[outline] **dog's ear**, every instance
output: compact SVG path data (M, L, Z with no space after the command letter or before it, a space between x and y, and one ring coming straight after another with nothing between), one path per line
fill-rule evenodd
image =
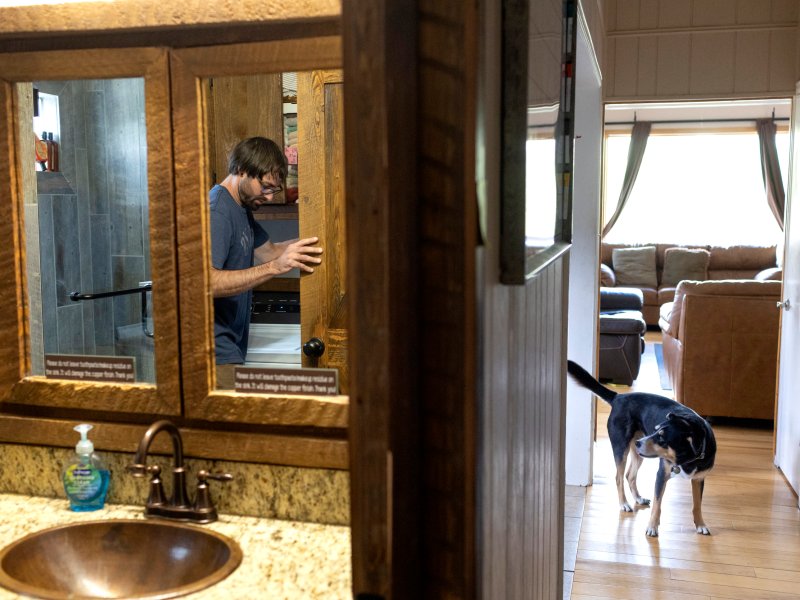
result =
M691 427L691 423L684 417L671 412L667 414L667 419L670 421L675 421L683 423L690 427Z

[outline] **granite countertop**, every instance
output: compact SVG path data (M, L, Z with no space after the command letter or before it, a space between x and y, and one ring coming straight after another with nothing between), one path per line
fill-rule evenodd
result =
M243 552L243 561L235 571L221 582L202 591L182 597L188 600L220 600L266 598L273 600L306 600L319 599L342 600L351 597L350 531L349 527L240 516L221 515L217 522L202 526L232 538L239 544ZM143 506L109 505L99 511L80 513L70 511L66 500L0 493L0 548L30 533L55 526L74 522L113 519L143 519ZM0 600L28 598L0 588Z

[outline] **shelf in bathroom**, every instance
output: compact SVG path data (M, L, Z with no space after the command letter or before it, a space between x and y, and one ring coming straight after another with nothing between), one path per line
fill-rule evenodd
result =
M233 598L284 598L288 600L338 600L351 596L350 531L348 527L251 517L220 515L219 521L204 526L236 540L243 550L244 558L239 568L223 581L205 590L182 597L188 600L229 600ZM112 519L143 519L143 506L109 505L96 512L77 513L69 511L67 500L12 494L0 494L0 514L6 515L0 522L0 548L30 533L58 525L77 522ZM0 600L21 600L26 597L0 588Z
M42 195L73 195L77 193L62 172L52 172L48 171L44 172L36 172L37 184L37 194Z

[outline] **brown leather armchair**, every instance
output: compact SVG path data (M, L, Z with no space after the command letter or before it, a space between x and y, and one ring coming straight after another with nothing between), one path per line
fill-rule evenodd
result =
M659 324L663 333L663 353L665 366L677 400L704 416L774 419L779 327L779 313L775 303L780 300L781 283L777 281L723 280L719 281L681 281L676 289L674 301L661 307Z

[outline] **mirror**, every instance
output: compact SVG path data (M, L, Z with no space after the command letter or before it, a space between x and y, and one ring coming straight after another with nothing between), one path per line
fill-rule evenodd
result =
M176 226L169 101L168 50L159 47L0 54L0 102L8 109L0 112L0 171L8 175L0 180L10 219L0 227L9 243L0 260L6 303L19 309L0 316L0 336L7 352L0 364L0 397L9 410L31 411L35 407L173 416L181 412L175 245Z
M214 185L209 194L211 204L210 225L212 269L250 269L250 263L231 266L236 260L231 235L237 216L244 210L253 216L252 224L242 221L242 230L260 231L253 239L262 239L264 231L273 245L307 236L320 239L310 247L330 246L336 253L322 255L344 272L343 241L343 150L341 146L342 116L340 108L341 77L319 72L286 72L282 73L210 78L204 81L210 178ZM324 282L328 268L314 262L318 255L311 252L305 264L314 269L314 274L295 268L262 281L236 296L214 296L216 389L236 389L235 375L238 365L252 369L293 369L324 366L335 370L338 385L346 384L344 360L328 360L333 351L344 354L343 337L335 338L333 348L325 348L324 332L312 332L310 323L320 311L322 298L328 298L343 311L342 285L338 277ZM274 180L282 190L248 199L249 194L261 192L247 187L259 184L251 176L230 171L229 160L234 148L241 142L246 154L263 147L282 154L273 164L277 169ZM339 228L318 229L326 222L319 217L328 205L338 216ZM255 386L240 382L239 389L290 390L289 386L271 385L258 379L265 385ZM243 321L236 313L236 303L245 303L250 312ZM255 136L269 139L257 146L245 141ZM306 285L305 302L301 303L301 273ZM252 264L262 263L257 248ZM257 206L242 206L241 197ZM263 374L250 370L251 379ZM309 217L301 237L301 223ZM294 389L320 389L296 385ZM297 203L302 190L303 203Z
M306 71L207 78L202 84L205 95L207 141L211 182L210 200L211 280L214 309L216 390L312 393L337 393L346 389L344 302L343 154L340 73ZM294 252L313 272L296 268L265 278L258 274L264 251L270 245L274 250L269 259L279 263L281 253ZM234 295L221 295L216 269L258 276L257 282ZM259 170L259 179L271 179L265 195L262 182L228 164L233 153L237 165L246 165L257 156L267 156ZM291 371L301 368L328 368L326 386L313 383L308 372ZM303 247L282 247L285 241L313 237L321 240ZM244 256L239 251L241 239L254 240L252 249ZM336 314L333 324L320 312L333 304ZM288 385L273 378L281 375L300 385ZM265 374L262 369L281 370L276 374ZM316 255L313 248L324 248L324 255ZM247 314L242 318L242 305L247 307ZM269 241L258 247L266 235ZM333 223L326 224L328 213Z
M181 267L180 300L181 314L192 316L181 319L181 350L185 414L188 418L245 423L344 429L347 419L347 361L343 161L341 40L337 35L236 45L173 50L171 76L178 224L178 260ZM274 240L317 237L324 250L322 262L315 266L313 273L292 274L256 282L256 291L277 294L277 300L295 299L299 292L299 314L271 305L274 297L256 306L257 319L268 318L275 307L282 311L281 318L294 322L267 325L291 326L294 335L288 358L305 368L336 369L340 393L329 395L308 387L297 390L252 388L231 390L216 379L215 301L212 290L212 242L209 192L216 182L223 182L221 160L238 141L254 136L273 138L285 155L290 122L292 89L290 79L296 73L297 157L297 202L292 202L291 193L270 191L269 201L252 213L253 221L262 226ZM246 177L252 193L281 184L265 172ZM298 361L297 317L300 321L300 348L309 343L323 351L319 356L303 352Z
M501 250L501 282L508 284L523 284L567 250L571 241L571 210L572 116L574 101L573 71L576 24L576 4L571 0L549 0L545 2L531 2L527 0L504 0L502 74L503 79L501 188L502 193Z
M107 382L155 384L155 372L151 281L144 78L129 78L35 81L32 85L33 117L31 125L35 139L35 151L25 155L35 173L35 185L27 188L24 195L31 353L30 375L44 375L50 378Z

